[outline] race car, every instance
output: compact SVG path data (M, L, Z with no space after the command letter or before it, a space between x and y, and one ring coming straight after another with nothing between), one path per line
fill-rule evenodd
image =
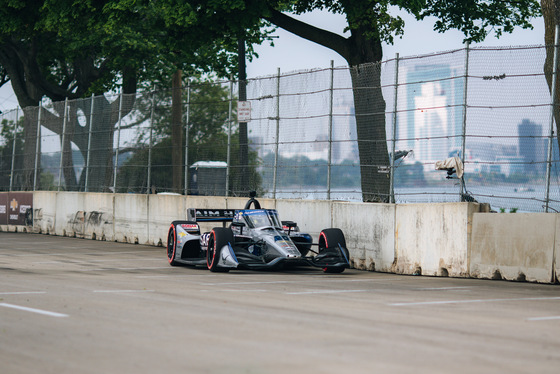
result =
M349 256L343 232L337 228L322 229L317 243L313 243L310 234L300 232L296 222L290 221L280 221L276 209L262 209L253 192L244 209L237 210L225 209L188 209L188 221L172 221L168 232L167 243L167 256L170 265L204 266L213 272L227 272L233 269L268 269L307 265L320 268L327 273L340 273L349 267ZM221 222L223 227L215 227L209 232L201 234L199 222ZM311 248L317 246L317 251Z

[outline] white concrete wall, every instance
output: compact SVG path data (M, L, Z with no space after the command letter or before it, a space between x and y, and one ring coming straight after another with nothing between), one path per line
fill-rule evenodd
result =
M300 231L308 233L312 236L315 243L318 241L319 234L323 229L333 227L332 218L332 201L317 201L295 200L277 200L275 209L277 209L281 220L288 221L293 221L297 223Z
M468 256L469 208L470 204L460 203L435 203L433 204L404 204L396 206L395 241L395 255L396 261L392 270L396 273L424 275L463 277L468 276Z
M114 194L114 241L133 243L150 243L149 238L149 233L147 228L151 226L147 223L150 221L149 200L148 195L136 194Z
M77 236L89 239L104 240L115 240L114 212L115 202L115 195L103 193L88 193L83 201L84 222L83 233Z
M278 209L281 220L295 220L302 231L310 233L316 243L321 229L336 227L342 229L345 235L353 266L359 269L398 273L442 276L491 278L495 277L543 282L551 282L560 271L560 221L557 214L503 214L475 213L484 208L472 203L420 204L369 204L332 201L284 200L259 199L262 207ZM34 232L162 246L166 245L168 228L172 220L186 220L188 208L214 208L243 209L247 198L90 193L66 192L34 192ZM202 231L210 230L215 223L201 224Z
M481 278L551 282L553 275L554 250L558 253L559 226L557 214L537 213L493 214L475 213L473 219L473 225L470 267L470 276ZM558 274L558 266L556 262L556 274Z
M559 218L557 214L557 218L556 220L555 235L554 256L553 255L554 261L554 269L553 267L554 275L554 279L551 281L558 283L560 282L560 216Z
M333 207L333 226L341 229L345 234L347 244L352 260L352 264L355 268L374 271L390 272L395 258L394 248L395 240L395 205L389 204L371 204L340 202L334 202Z
M55 234L55 223L57 196L57 192L39 191L34 193L33 197L34 221L35 231L45 234Z

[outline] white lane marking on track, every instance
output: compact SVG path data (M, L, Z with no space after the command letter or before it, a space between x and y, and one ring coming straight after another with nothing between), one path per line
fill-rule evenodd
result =
M45 315L53 317L68 317L68 315L66 314L59 313L38 309L25 307L11 304L4 303L0 303L0 307L4 307L14 309L31 312L34 313Z
M267 290L261 289L220 289L218 290L200 290L200 292L213 292L211 293L220 292L268 292Z
M537 301L556 300L560 300L560 297L535 297L531 298L521 298L499 299L485 299L463 300L434 301L418 302L394 303L387 304L393 306L406 306L429 305L434 305L455 304L478 303L500 302L509 301Z
M368 292L372 290L311 290L309 291L291 292L287 292L284 294L291 295L297 295L316 294L325 294L346 293L351 293Z
M154 290L95 290L92 292L97 293L135 293L150 292L154 292Z
M527 318L528 321L541 321L556 320L560 320L560 316L548 316L544 317L537 317Z
M452 290L469 289L473 287L465 286L458 287L460 286L456 287L443 287L425 288L419 288L418 290L424 291L437 290Z
M46 292L44 291L25 291L21 292L0 292L0 295L17 295L34 294L46 294Z

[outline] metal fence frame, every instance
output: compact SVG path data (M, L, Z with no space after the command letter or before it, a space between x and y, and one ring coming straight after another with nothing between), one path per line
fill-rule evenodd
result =
M554 125L554 110L558 106L555 88L558 64L559 42L559 32L557 27L554 55L553 85L550 106L550 121L547 133L548 143L546 165L544 211L556 210L550 206L551 170L553 161ZM276 80L276 91L273 98L275 102L275 114L268 118L274 122L276 135L273 140L274 150L274 162L270 197L277 198L280 135L281 127L281 99L283 95L281 91L281 81L284 77L279 68L276 76L266 78ZM326 143L328 147L327 154L327 172L326 199L332 199L331 191L333 142L333 119L335 115L333 111L333 98L336 90L334 82L334 73L336 69L331 61L331 67L327 69L329 73L328 103L327 114L328 122ZM399 64L403 59L397 53L393 61L395 65L394 82L386 87L393 89L393 107L386 117L392 120L392 132L388 140L391 155L395 155L398 138L396 131L400 112L398 108L399 96L399 87L406 83L399 80ZM464 75L460 77L464 80L463 90L462 117L461 149L460 156L465 163L466 142L469 137L467 130L467 118L469 107L468 97L469 67L470 46L467 44L463 50L465 54L464 65ZM231 168L231 145L232 127L236 121L234 103L236 101L234 85L238 83L231 78L227 83L229 93L228 104L228 130L226 196L230 195L229 179ZM185 130L184 185L183 195L189 192L189 162L188 158L191 82L186 87L187 100L185 104L186 112L184 126ZM113 192L117 191L117 174L119 162L119 152L121 132L121 127L123 119L123 94L119 94L117 99L119 103L118 116L115 132L116 144L112 179L113 183L112 188ZM42 121L43 102L37 109L37 134L35 152L35 166L33 172L33 190L38 190L38 178ZM19 109L15 109L16 130L13 137L12 155L9 186L9 192L15 188L14 177L16 173L14 169L18 124L20 118ZM151 124L149 130L147 176L146 192L150 193L151 180L153 139L153 128ZM90 151L94 134L89 125L87 156L85 162L85 182L84 191L89 192ZM389 202L396 202L395 195L395 159L391 156L390 165L390 193ZM69 100L65 99L63 113L63 129L60 143L65 144ZM154 99L155 92L149 92L151 103L149 122L153 125L156 105ZM61 147L58 180L58 190L62 189L63 151ZM90 105L89 122L93 123L94 106L96 97L92 95ZM461 200L466 191L465 186L461 179L460 190L456 200ZM257 98L248 100L261 100Z

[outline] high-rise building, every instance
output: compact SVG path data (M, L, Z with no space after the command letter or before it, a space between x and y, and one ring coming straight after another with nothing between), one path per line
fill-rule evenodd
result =
M522 158L524 165L523 169L525 173L536 174L542 174L546 169L547 154L546 150L548 142L542 135L542 126L535 123L527 119L523 119L521 123L518 126L518 134L519 138L518 143L518 153Z
M417 65L410 67L406 73L406 108L398 108L401 113L397 121L397 133L400 148L413 149L415 158L424 163L431 163L446 158L451 150L461 149L462 141L462 125L464 77L460 76L457 69L445 64L431 64L429 65ZM428 169L433 165L426 165Z

